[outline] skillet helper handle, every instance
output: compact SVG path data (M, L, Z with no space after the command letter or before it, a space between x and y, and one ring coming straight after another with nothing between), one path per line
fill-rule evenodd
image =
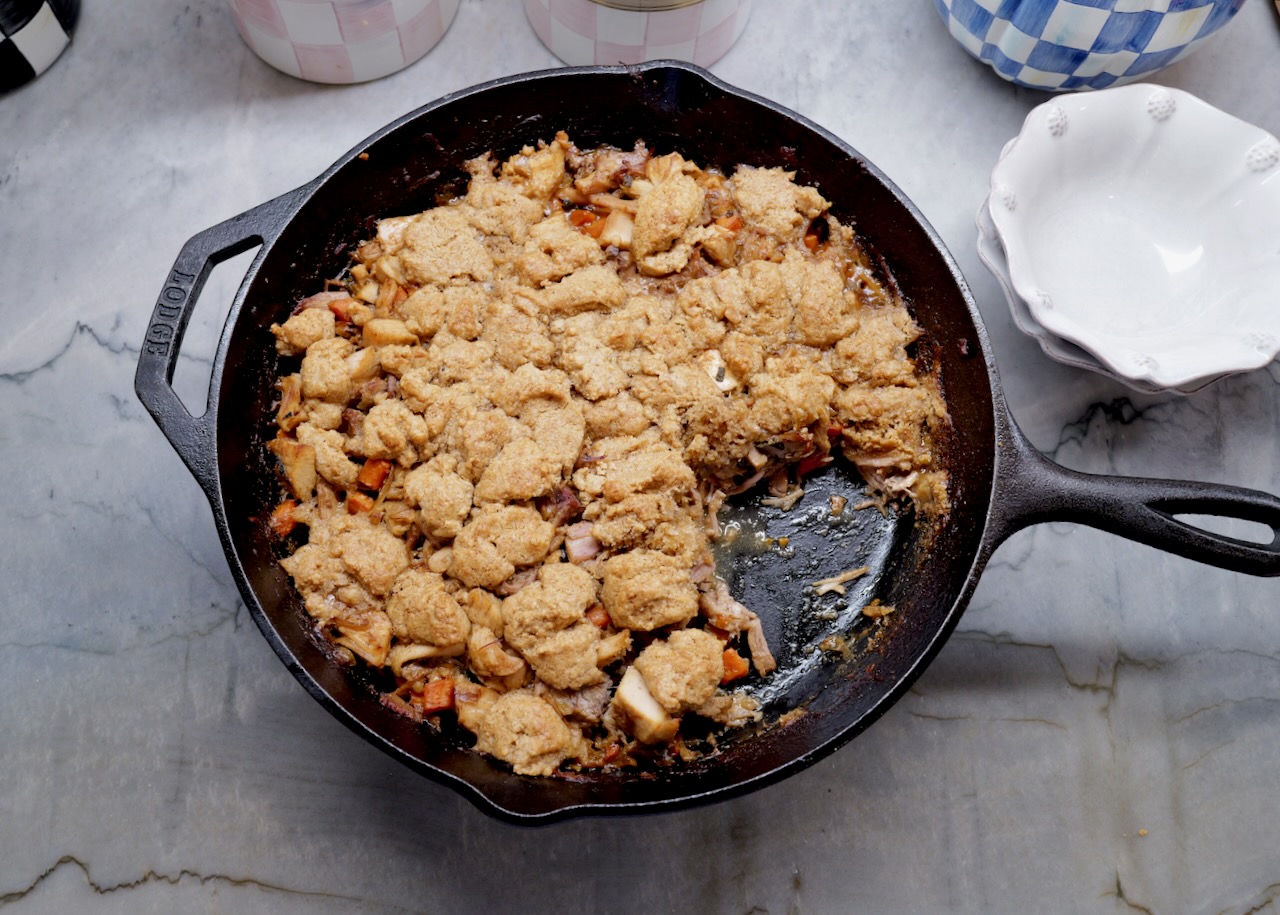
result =
M1197 561L1233 571L1262 576L1280 576L1280 498L1261 491L1212 483L1088 474L1064 468L1038 452L1015 427L1003 457L1009 460L1009 474L1002 482L1001 500L1005 507L997 542L1026 525L1052 521L1066 521L1084 524ZM1272 530L1271 543L1247 541L1212 532L1181 519L1179 515L1212 516L1264 524Z
M276 239L299 201L311 188L305 185L202 231L188 240L181 250L158 297L144 339L135 376L135 392L202 487L209 493L216 484L216 457L213 410L207 410L199 417L191 414L173 389L172 382L189 319L214 265Z

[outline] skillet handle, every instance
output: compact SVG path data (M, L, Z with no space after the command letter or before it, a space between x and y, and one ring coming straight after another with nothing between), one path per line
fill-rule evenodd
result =
M1280 576L1280 498L1261 491L1211 483L1087 474L1064 468L1037 451L1011 420L1000 445L1001 468L997 485L993 546L1021 528L1038 523L1058 521L1081 523L1194 560L1238 572L1264 576ZM1174 516L1188 514L1223 517L1264 524L1272 530L1271 543L1255 543L1204 530Z
M307 184L202 231L188 240L181 250L158 297L144 339L135 376L135 393L205 491L212 494L216 486L216 457L213 410L196 417L191 414L173 389L172 382L189 318L214 265L258 246L268 246L279 234L300 201L312 188Z

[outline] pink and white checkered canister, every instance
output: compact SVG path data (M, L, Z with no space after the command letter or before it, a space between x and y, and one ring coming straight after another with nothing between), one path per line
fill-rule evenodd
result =
M700 66L709 66L726 53L742 32L749 16L753 0L703 0L668 9L649 11L633 8L645 3L607 2L603 0L525 0L526 14L536 34L558 58L570 65L615 64L632 64L661 59L685 60Z
M362 82L386 76L418 60L440 41L455 17L460 0L226 0L241 35L252 50L267 63L288 75L316 82L342 84Z

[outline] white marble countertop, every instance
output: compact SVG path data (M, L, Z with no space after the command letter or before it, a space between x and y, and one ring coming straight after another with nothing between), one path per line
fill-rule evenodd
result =
M435 97L497 76L558 65L532 33L518 0L466 0L447 38L418 64L382 81L342 89L299 82L267 68L242 45L222 2L86 4L72 48L40 79L0 100L0 311L9 330L0 339L0 582L0 911L18 913L326 912L741 912L1272 912L1280 889L1280 584L1213 569L1082 527L1055 523L1020 532L998 550L953 638L920 681L880 722L835 755L778 785L707 808L625 820L585 819L533 830L504 825L362 742L309 698L260 637L234 587L203 495L132 393L134 367L152 304L181 243L195 232L309 180L375 128ZM1043 95L1012 88L954 44L928 0L760 0L743 37L712 72L811 117L862 150L912 196L955 254L983 309L1012 411L1036 445L1074 469L1212 480L1280 492L1280 372L1273 366L1184 397L1139 395L1103 377L1055 364L1014 327L997 285L976 257L974 220L996 155ZM1196 54L1155 78L1280 134L1280 22L1271 3L1257 0ZM198 412L225 303L236 286L239 258L216 270L187 337L177 388Z

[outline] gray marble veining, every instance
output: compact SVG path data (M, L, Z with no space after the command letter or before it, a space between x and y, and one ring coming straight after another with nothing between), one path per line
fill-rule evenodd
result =
M86 5L73 47L45 76L0 100L0 456L0 582L0 911L17 913L334 912L840 913L845 912L1275 912L1280 869L1280 585L1190 563L1092 530L1057 523L1022 531L998 550L956 634L914 689L879 722L838 754L774 787L705 809L620 821L584 820L531 831L496 823L451 792L412 774L347 731L307 696L270 651L236 595L203 495L132 394L132 375L152 301L183 239L311 178L362 137L421 103L489 78L558 64L531 33L518 0L466 0L447 38L420 63L376 83L340 88L303 83L270 70L243 46L219 0ZM760 0L741 40L712 70L724 79L801 111L860 148L913 197L955 254L982 306L1012 410L1036 445L1074 469L1215 480L1280 492L1280 375L1275 367L1224 380L1191 397L1138 395L1105 378L1052 363L1014 327L996 284L976 259L974 219L999 149L1043 96L1008 86L954 45L927 0ZM1271 3L1252 2L1206 47L1156 79L1280 133L1280 24ZM224 311L243 259L219 267L194 316L176 384L198 411Z

